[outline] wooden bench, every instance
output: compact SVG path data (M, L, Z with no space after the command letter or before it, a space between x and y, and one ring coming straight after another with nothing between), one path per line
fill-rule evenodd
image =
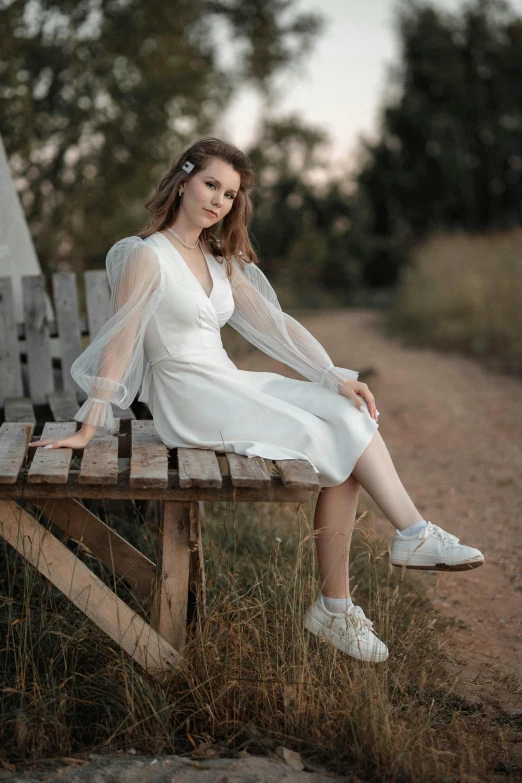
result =
M23 280L26 320L24 325L14 324L8 279L0 279L0 404L5 414L0 429L0 535L153 676L161 679L184 665L189 594L195 596L199 612L205 612L205 574L201 533L205 501L269 501L308 502L320 485L308 460L273 461L204 449L184 448L169 450L157 437L151 419L137 420L133 412L114 409L116 424L113 430L100 427L86 448L75 453L70 449L44 450L27 447L33 437L63 437L74 433L80 424L73 420L83 393L76 388L68 370L82 348L82 336L96 334L107 318L109 297L105 271L85 273L87 318L83 323L79 316L74 273L58 273L53 278L56 324L47 322L43 278L29 277ZM158 563L154 563L82 504L80 499L150 500L159 505ZM151 601L150 623L133 610L80 560L50 529L53 524L74 541L79 541L138 593Z

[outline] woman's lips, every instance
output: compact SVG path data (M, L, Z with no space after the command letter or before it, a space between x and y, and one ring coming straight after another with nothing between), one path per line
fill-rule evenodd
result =
M215 217L217 217L217 213L213 212L215 211L209 210L205 208L205 211L209 212L211 214Z

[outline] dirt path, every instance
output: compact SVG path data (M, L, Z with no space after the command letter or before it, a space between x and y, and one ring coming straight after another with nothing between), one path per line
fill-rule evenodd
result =
M478 547L485 554L485 565L473 571L452 573L410 572L423 583L438 610L456 620L439 638L446 653L453 691L472 701L491 704L522 715L522 653L522 592L521 555L522 381L485 370L473 360L424 348L411 348L384 333L379 312L337 310L323 314L293 313L328 350L334 364L359 370L373 368L374 374L364 378L375 397L380 414L380 431L406 489L425 518L458 536L463 543ZM255 352L240 363L243 368L271 370L299 378L292 370ZM362 505L374 512L376 529L393 539L393 529L365 492Z

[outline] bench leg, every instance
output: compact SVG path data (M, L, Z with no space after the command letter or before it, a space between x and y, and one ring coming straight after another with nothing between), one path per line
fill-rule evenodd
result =
M54 585L141 666L159 679L164 680L166 676L185 664L178 651L119 598L81 561L61 542L30 514L13 501L0 500L0 535L33 566Z
M201 529L205 519L204 501L191 501L190 518L190 558L189 591L188 601L189 609L189 619L193 619L198 611L202 617L206 615L206 583L203 552Z
M156 592L151 613L151 624L161 636L181 652L185 648L186 637L188 593L190 562L190 502L163 501L162 526L159 533Z

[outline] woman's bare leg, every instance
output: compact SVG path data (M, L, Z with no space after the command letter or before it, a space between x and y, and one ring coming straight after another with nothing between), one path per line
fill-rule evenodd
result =
M360 486L365 489L392 524L400 530L414 524L423 518L406 491L397 473L390 455L380 433L376 431L367 447L357 462L351 476L340 485L321 489L315 508L314 527L322 591L325 596L336 598L349 597L349 553L353 529L356 517Z
M395 528L401 530L422 520L423 516L418 510L409 496L398 475L390 455L378 429L374 434L369 444L355 465L352 475L372 498L383 513Z
M316 503L314 522L314 531L323 595L333 598L350 597L349 580L349 555L352 533L356 517L360 487L358 482L351 476L340 485L322 488Z

